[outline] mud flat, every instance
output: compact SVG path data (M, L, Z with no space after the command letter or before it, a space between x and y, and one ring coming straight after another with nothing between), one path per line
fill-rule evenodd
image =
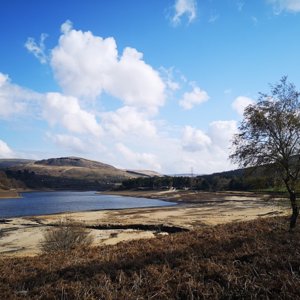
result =
M21 198L21 197L18 191L14 190L1 190L0 188L0 200L4 198Z
M149 191L125 191L109 193L127 196L153 198L177 202L178 205L169 207L141 208L80 212L33 217L13 218L0 220L0 229L2 233L0 240L0 252L2 256L23 256L39 254L44 231L52 224L63 219L69 219L81 222L91 228L91 234L95 237L94 245L109 244L114 244L125 241L135 239L153 238L161 234L172 234L163 230L163 226L173 228L181 228L185 230L190 230L202 227L237 221L245 221L257 218L289 214L289 207L282 203L288 203L287 199L270 198L269 196L250 193L235 193L231 192L217 193L211 193L188 191L176 191L172 190L163 192ZM152 225L147 227L142 225Z

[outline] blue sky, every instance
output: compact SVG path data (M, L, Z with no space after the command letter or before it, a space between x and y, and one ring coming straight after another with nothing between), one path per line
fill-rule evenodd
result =
M300 84L300 0L113 0L64 0L40 1L2 0L0 6L1 45L0 50L0 158L15 157L37 159L72 155L93 159L128 169L150 169L169 174L188 172L193 168L195 173L209 173L235 168L228 159L231 138L236 131L245 106L256 101L259 92L268 92L270 83L276 83L285 74L298 88Z

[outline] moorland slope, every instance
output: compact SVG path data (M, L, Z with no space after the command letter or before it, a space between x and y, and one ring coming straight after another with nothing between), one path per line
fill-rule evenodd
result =
M52 158L38 161L26 160L0 160L0 171L2 171L1 189L19 188L38 189L55 189L100 190L106 189L120 183L125 179L150 176L142 171L129 171L116 168L110 165L99 162L76 157L62 157L60 158Z

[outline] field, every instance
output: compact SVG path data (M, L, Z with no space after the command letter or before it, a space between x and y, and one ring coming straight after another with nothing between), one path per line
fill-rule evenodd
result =
M94 247L89 249L82 249L66 254L44 255L24 258L6 258L0 260L0 293L3 299L178 299L299 299L300 278L299 274L300 266L299 252L300 246L300 233L298 229L292 234L288 232L288 217L270 217L244 222L238 222L179 233L136 241L124 242L111 246Z

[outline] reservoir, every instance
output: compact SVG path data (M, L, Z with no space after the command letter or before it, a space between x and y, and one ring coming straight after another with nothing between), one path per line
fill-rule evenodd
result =
M177 204L175 203L159 200L143 198L117 196L115 195L108 195L100 194L94 191L81 192L75 191L60 191L58 192L30 192L22 193L22 198L16 199L0 199L0 218L6 218L28 216L44 215L67 212L88 211L94 210L117 209L134 208L172 206Z

